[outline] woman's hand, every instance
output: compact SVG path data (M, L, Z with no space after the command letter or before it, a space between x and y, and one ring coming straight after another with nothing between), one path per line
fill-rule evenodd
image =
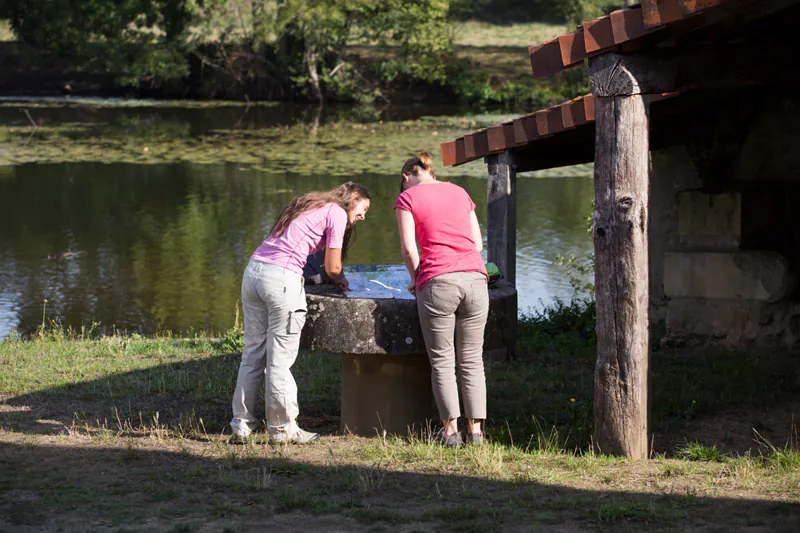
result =
M333 280L333 282L337 289L341 291L349 291L349 283L346 277L343 275L341 278Z
M407 289L411 295L417 296L416 295L416 282L417 281L413 280L408 284Z

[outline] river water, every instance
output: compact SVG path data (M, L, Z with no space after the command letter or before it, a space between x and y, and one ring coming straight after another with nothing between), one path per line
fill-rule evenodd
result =
M82 160L81 152L107 138L142 141L140 108L127 106L52 106L42 105L7 104L0 111L0 223L0 339L15 330L25 334L51 319L76 329L93 324L107 331L112 329L147 334L167 330L182 333L201 330L224 331L234 324L242 272L248 259L282 208L295 196L311 190L330 189L348 179L364 184L374 197L366 221L360 224L348 261L352 263L401 263L393 204L397 194L398 176L394 170L409 153L390 153L408 137L397 129L375 134L392 165L374 165L375 172L339 170L316 171L297 164L293 171L277 170L265 164L236 163L236 143L227 141L224 162L199 164L184 160L129 162L123 156L98 162L96 152ZM551 305L555 299L569 300L574 293L564 269L554 263L558 255L585 257L592 247L584 219L591 207L593 181L585 176L518 178L517 283L521 313ZM226 107L189 110L164 107L147 110L147 137L197 136L213 130L245 129L252 131L308 120L313 112L277 106L273 112L253 113L243 125L240 112ZM452 169L440 169L440 177L464 187L474 199L482 226L486 218L486 184L482 162ZM368 118L322 117L339 125L414 120L427 111L416 108L375 115ZM436 127L434 147L459 131ZM362 147L359 158L379 157ZM36 153L50 154L39 162ZM87 139L87 124L95 129Z

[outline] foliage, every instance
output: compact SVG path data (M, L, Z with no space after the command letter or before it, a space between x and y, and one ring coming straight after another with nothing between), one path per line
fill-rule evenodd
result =
M574 26L582 24L583 22L595 19L617 8L621 7L626 3L622 0L557 0L558 9L568 24Z
M554 21L560 18L562 14L557 3L547 0L451 0L450 18L454 20L483 20L498 23L541 21Z
M110 75L124 85L154 84L189 76L189 58L199 59L202 65L230 74L242 85L258 74L276 84L291 87L296 93L322 100L327 94L347 99L367 100L376 98L375 88L366 75L344 56L346 47L359 41L378 47L390 47L396 52L374 66L383 81L404 77L425 82L444 82L446 60L451 50L446 23L449 0L390 0L379 2L368 0L287 0L280 2L229 0L90 0L84 2L24 0L0 0L0 19L7 18L20 41L33 53L53 55L89 72Z
M570 354L584 353L591 354L596 344L596 309L594 301L584 300L574 300L567 304L557 299L552 306L520 317L518 325L519 351L523 353L533 354L545 352L549 353Z
M450 62L446 78L456 100L471 107L484 107L500 104L507 108L526 108L530 110L539 110L589 92L589 81L585 69L578 68L566 71L551 79L528 82L508 81L500 85L495 84L492 76L477 69L473 63L467 60L461 59Z
M46 2L38 0L0 0L0 18L7 18L19 40L35 54L51 54L68 60L89 71L115 76L123 82L138 80L172 79L188 74L188 69L183 54L180 37L191 20L194 5L188 0L85 0L77 3L67 0L53 0Z
M675 451L675 456L678 458L691 461L720 462L724 461L725 457L715 444L709 445L702 444L696 441L687 442Z
M315 91L320 91L316 84L328 87L335 93L354 94L358 78L363 77L344 57L345 46L354 42L367 42L378 48L393 47L398 51L394 56L380 61L372 67L382 81L392 81L402 76L426 82L444 82L445 59L451 50L446 26L447 0L419 0L412 2L393 0L376 3L369 0L339 0L332 2L325 0L291 0L282 6L278 24L285 38L295 43L301 43L302 61L292 60L291 65L303 64L308 70L295 77L296 82L304 81Z
M595 286L593 282L586 279L593 278L595 267L595 261L594 252L590 252L582 259L574 255L567 256L561 255L556 255L556 264L565 269L567 277L575 293L576 298L584 297L593 301L595 297ZM584 219L587 233L591 234L593 225L593 216L591 212ZM592 202L592 211L594 208L594 202Z

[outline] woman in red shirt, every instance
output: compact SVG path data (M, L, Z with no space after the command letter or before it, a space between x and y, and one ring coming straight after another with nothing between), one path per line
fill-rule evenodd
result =
M482 239L474 204L466 191L455 184L437 181L432 171L430 154L425 152L406 161L401 170L401 193L395 204L403 257L411 277L408 290L416 296L419 316L432 370L432 386L443 426L441 441L447 447L459 447L463 441L456 425L460 412L455 370L457 364L467 425L466 444L483 444L481 421L486 418L486 390L483 360L483 339L489 304L486 269L481 255Z

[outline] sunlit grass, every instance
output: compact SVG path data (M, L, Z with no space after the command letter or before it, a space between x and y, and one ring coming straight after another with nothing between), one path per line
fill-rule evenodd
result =
M7 41L16 41L16 36L7 20L0 19L0 42Z
M463 22L455 22L451 24L453 41L456 46L483 47L526 47L541 43L567 31L567 26L563 25L538 22L517 23L505 25L488 23L483 21L472 20Z
M740 457L690 443L673 458L661 454L646 462L595 454L588 445L593 344L590 338L561 334L540 319L523 318L518 360L488 367L490 419L486 446L446 450L423 432L405 436L377 435L372 438L324 434L320 444L307 447L271 446L259 438L239 447L227 445L227 418L238 358L224 349L223 336L174 336L96 335L93 330L69 331L52 324L25 340L13 336L0 343L0 389L6 410L0 413L0 486L14 487L15 495L37 494L35 512L0 490L0 512L15 524L46 528L48 516L68 520L71 510L95 501L91 512L122 527L141 519L131 508L145 509L159 501L159 517L175 524L246 520L254 511L279 516L295 513L306 521L322 516L346 527L351 523L381 527L417 524L424 530L492 531L526 523L546 525L570 523L581 529L625 526L683 529L713 511L716 525L736 530L742 519L735 504L713 499L721 493L756 501L765 497L794 502L800 477L799 452L793 440L782 447L763 441L758 451ZM300 389L301 419L337 419L341 373L336 356L302 352L293 370ZM579 307L563 306L548 314L548 322L570 319L579 323L590 315ZM774 513L788 510L776 502L761 510L750 507L748 519L772 524ZM659 361L660 376L685 371L685 365ZM32 453L60 460L55 475L45 461L31 462ZM749 391L743 381L734 384L748 398L764 394L759 385ZM29 405L57 420L43 421L24 409ZM96 475L90 490L80 483L88 475ZM37 435L44 424L56 424L46 435ZM708 397L696 394L696 401L703 406ZM104 471L115 471L113 479L101 476Z

